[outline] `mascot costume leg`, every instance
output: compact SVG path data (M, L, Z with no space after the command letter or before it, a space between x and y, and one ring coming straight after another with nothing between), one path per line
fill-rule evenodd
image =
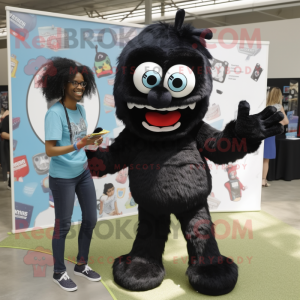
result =
M211 55L206 48L205 39L212 39L212 32L207 29L196 29L188 24L183 24L185 14L184 10L178 10L174 25L162 23L149 25L136 37L129 42L120 54L114 88L117 117L124 122L125 128L114 141L107 152L103 152L100 148L95 151L86 151L90 163L101 165L99 176L116 173L119 169L128 167L131 193L138 206L139 216L139 224L131 252L115 259L113 266L113 274L115 282L124 288L134 291L145 291L160 286L165 274L162 257L170 229L170 213L174 214L180 222L182 231L187 243L189 262L187 274L190 283L197 292L209 295L222 295L228 293L235 287L238 277L238 267L233 261L220 253L214 234L214 229L207 203L207 198L212 188L211 176L205 157L217 164L225 164L243 158L246 154L255 152L265 138L279 134L284 130L279 123L284 116L273 107L268 107L258 114L249 116L250 106L245 100L239 103L237 119L228 123L221 132L202 121L209 105L209 99L212 89L212 77L209 71ZM239 151L225 151L228 142L241 146Z

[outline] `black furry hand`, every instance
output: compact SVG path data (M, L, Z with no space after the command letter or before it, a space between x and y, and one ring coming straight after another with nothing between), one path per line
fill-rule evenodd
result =
M238 114L235 126L235 130L237 135L241 138L245 138L251 141L261 141L269 137L277 135L283 133L283 126L279 122L283 120L284 116L282 112L277 112L277 109L275 107L271 106L266 107L263 111L257 114L253 115L249 115L250 109L250 104L246 101L240 101L238 109Z

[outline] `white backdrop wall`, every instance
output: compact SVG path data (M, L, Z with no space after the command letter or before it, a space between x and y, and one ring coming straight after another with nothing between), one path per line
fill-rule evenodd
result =
M89 134L97 126L105 125L105 129L110 130L110 134L105 137L104 147L123 130L124 126L115 116L115 107L112 93L114 78L113 66L116 66L118 56L124 42L121 35L115 34L102 37L105 44L100 44L97 50L90 48L69 47L68 43L63 44L51 43L46 47L26 49L16 46L23 37L13 32L8 39L8 55L14 68L9 68L9 91L11 112L10 118L11 146L11 164L13 168L12 196L13 218L13 232L41 228L52 227L54 223L54 202L48 183L49 160L44 151L44 117L49 107L41 93L41 87L35 84L40 73L37 71L44 61L53 55L71 58L94 69L97 75L96 80L98 91L91 99L82 103L86 110ZM207 44L214 58L212 62L212 73L214 80L214 87L211 97L210 105L205 121L221 131L229 121L236 118L239 100L248 100L251 105L251 115L260 111L265 107L265 89L267 82L268 58L268 42L263 42L261 47L251 59L239 49L238 42L232 49L226 49L226 45L214 40ZM213 179L213 190L208 200L211 211L239 211L260 210L261 199L262 146L258 151L236 162L236 179L235 186L229 180L226 166L217 166L209 162ZM91 28L93 32L93 46L97 44L97 36L102 29L109 27L109 32L123 32L132 28L118 25L96 22L63 15L55 15L42 12L30 11L12 8L11 12L19 19L28 21L23 23L31 25L28 39L46 33L44 38L49 37L49 32L72 28L80 32L82 28ZM113 183L119 211L126 215L137 214L137 206L131 196L127 173L122 171L116 174L94 179L99 204L105 183ZM111 58L106 61L112 73L98 73L98 50ZM72 222L81 221L81 211L75 196ZM108 51L104 46L110 42L109 37L116 39L116 45ZM132 26L134 37L141 28ZM99 219L113 218L113 216L99 216ZM239 196L232 197L234 189ZM14 27L14 21L7 25ZM17 58L18 64L13 64Z
M255 114L261 111L265 108L266 98L266 89L268 74L268 60L269 42L261 42L261 48L256 50L256 55L247 60L249 55L245 54L241 44L235 42L235 47L226 50L226 44L221 44L215 40L208 42L208 47L214 59L212 63L213 89L210 100L210 106L206 115L204 121L219 130L223 130L226 124L237 117L237 113L238 105L241 100L247 100L250 104L250 114ZM208 198L208 203L211 211L243 211L260 210L261 206L261 181L262 175L263 143L260 148L254 153L247 155L242 159L236 161L233 165L236 177L235 182L229 180L229 174L233 169L226 169L231 164L219 166L209 161L208 162L212 176L212 193Z

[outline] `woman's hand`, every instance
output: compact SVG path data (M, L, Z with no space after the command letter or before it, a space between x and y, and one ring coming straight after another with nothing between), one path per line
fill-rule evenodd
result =
M90 138L90 135L87 135L81 139L80 142L77 143L77 148L80 149L84 147L84 146L91 145L100 145L103 141L103 137L101 136L95 136Z
M89 135L85 137L82 139L86 139L86 145L99 145L103 142L103 138L101 135L100 137L98 136L90 138L89 137L88 139Z

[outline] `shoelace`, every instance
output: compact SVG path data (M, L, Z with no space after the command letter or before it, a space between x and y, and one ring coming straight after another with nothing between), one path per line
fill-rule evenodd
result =
M87 275L88 273L88 271L92 271L92 269L87 265L85 265L85 269L81 272L84 273L82 272L86 272Z
M62 279L66 280L70 279L70 278L67 273L68 272L64 272L64 273L58 281L61 281Z

